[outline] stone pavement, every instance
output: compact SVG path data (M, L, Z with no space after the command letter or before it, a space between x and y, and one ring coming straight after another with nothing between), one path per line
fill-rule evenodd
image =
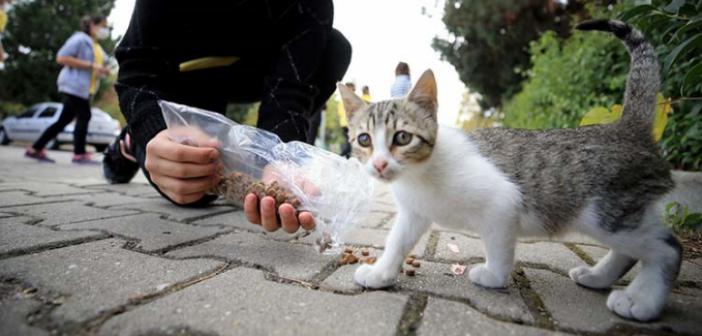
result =
M205 209L184 209L167 204L147 185L142 175L129 185L106 185L101 178L99 166L71 166L69 152L52 152L58 164L41 164L22 158L21 147L0 147L0 335L251 335L262 334L289 335L529 335L572 334L599 335L666 334L702 334L702 260L685 260L680 278L661 319L651 324L634 323L617 318L605 308L607 291L593 291L576 286L567 276L568 269L600 258L606 251L588 239L573 234L560 241L525 241L517 248L518 266L506 290L486 290L470 284L466 274L454 275L449 267L453 264L469 265L483 260L480 242L474 235L432 229L413 250L421 264L413 278L403 274L396 286L388 290L363 291L352 283L352 275L358 265L338 265L339 255L318 255L303 232L293 236L280 232L266 233L247 223L238 208L219 203ZM380 255L395 212L388 190L380 186L371 212L347 239L353 249L367 248L372 256ZM631 280L628 274L619 285Z

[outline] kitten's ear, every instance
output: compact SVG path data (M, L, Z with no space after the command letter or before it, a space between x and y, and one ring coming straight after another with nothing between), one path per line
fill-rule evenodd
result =
M359 97L348 87L342 83L337 83L337 87L340 93L344 107L344 110L348 119L357 111L367 104Z
M429 69L423 73L408 96L407 100L415 103L427 110L432 112L436 116L438 104L437 95L437 86L433 72Z

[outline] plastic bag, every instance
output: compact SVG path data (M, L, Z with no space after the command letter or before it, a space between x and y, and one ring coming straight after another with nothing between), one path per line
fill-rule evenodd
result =
M224 167L223 180L213 191L240 207L246 194L253 192L260 196L269 195L275 197L277 206L284 202L292 204L299 211L309 211L314 215L316 227L314 232L320 253L329 248L336 249L342 244L344 235L368 212L373 192L373 183L361 168L361 164L355 159L346 159L328 151L297 141L284 143L274 134L267 131L236 123L222 115L197 108L165 101L158 101L172 140L197 147L197 141L187 134L193 134L193 128L207 137L218 141L221 161Z

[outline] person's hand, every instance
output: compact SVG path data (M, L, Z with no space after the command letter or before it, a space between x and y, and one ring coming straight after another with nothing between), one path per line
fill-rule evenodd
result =
M110 70L109 68L105 66L100 64L94 63L92 66L93 71L99 76L102 77L110 74Z
M172 200L180 205L194 202L202 198L204 194L219 182L220 174L219 154L217 141L211 139L197 129L188 127L183 128L163 130L147 143L146 150L145 166L150 175L151 180ZM176 138L189 140L190 144L184 144L175 140Z
M314 219L311 213L303 211L296 215L296 210L292 205L285 203L278 206L277 211L280 217L276 216L276 202L274 198L270 196L263 197L259 202L258 198L255 194L251 193L245 197L244 206L244 211L247 218L251 223L260 225L267 231L272 232L277 230L282 227L285 232L290 233L294 233L301 227L306 230L311 230L315 228L315 224ZM315 186L303 180L300 180L296 183L305 194L313 195L319 192ZM270 166L265 168L262 179L264 183L268 184L277 179L277 174Z

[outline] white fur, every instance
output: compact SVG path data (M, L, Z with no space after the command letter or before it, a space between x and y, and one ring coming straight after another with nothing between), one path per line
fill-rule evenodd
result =
M432 222L448 228L473 231L480 234L485 248L486 262L471 268L468 278L474 283L487 288L505 287L513 267L516 238L520 235L546 235L541 222L534 216L521 212L522 196L517 186L508 180L502 172L485 158L461 131L452 128L440 127L431 157L422 163L404 166L392 158L387 148L384 129L378 126L374 140L374 153L365 165L368 172L379 179L392 182L392 189L399 211L398 219L387 238L385 252L375 265L363 265L355 272L354 280L363 287L378 288L390 286L396 281L403 260ZM592 200L571 226L622 252L611 252L594 267L579 267L571 270L570 276L578 283L591 288L608 288L616 281L621 272L635 260L643 260L642 272L625 291L613 291L606 305L621 317L641 320L649 320L658 316L664 304L668 289L662 281L661 258L667 258L675 251L657 238L658 230L664 235L657 206L649 210L645 217L645 222L637 228L641 233L613 234L602 229L598 224L597 200ZM380 158L388 161L388 168L380 175L371 163ZM635 237L654 237L643 242Z

